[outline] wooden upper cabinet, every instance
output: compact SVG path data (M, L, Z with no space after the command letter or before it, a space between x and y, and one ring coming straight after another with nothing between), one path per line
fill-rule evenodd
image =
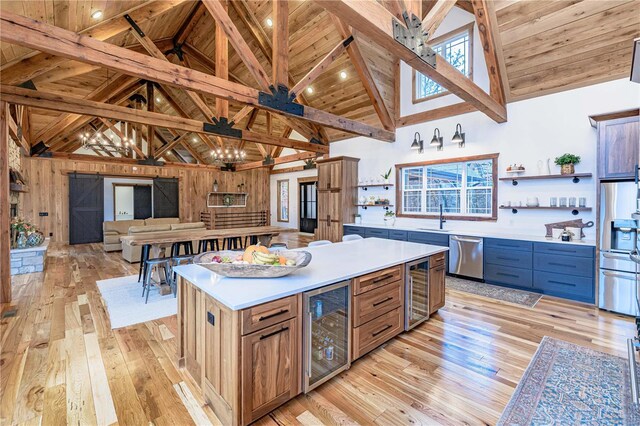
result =
M640 131L639 116L634 116L610 119L597 122L598 136L598 176L602 179L630 179L634 178L636 170L640 162Z
M299 387L299 375L300 365L298 357L298 351L300 344L298 337L299 333L297 317L264 329L258 332L242 337L242 355L243 361L242 376L242 398L243 424L248 424L256 420L290 399L297 395Z
M317 235L318 239L336 242L340 241L343 235L342 224L354 222L354 216L357 211L356 203L357 199L357 187L358 173L357 166L359 159L348 157L335 157L318 161L318 224Z

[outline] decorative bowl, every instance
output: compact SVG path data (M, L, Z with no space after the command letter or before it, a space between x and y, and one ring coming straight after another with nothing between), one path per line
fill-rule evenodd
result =
M235 258L243 253L243 251L232 251L227 250L223 251L206 252L199 255L194 258L194 263L210 270L222 276L233 278L276 278L285 276L308 265L312 257L311 253L304 251L289 251L285 250L277 251L277 254L296 261L296 266L280 266L249 264L219 263L211 261L214 256L227 257Z

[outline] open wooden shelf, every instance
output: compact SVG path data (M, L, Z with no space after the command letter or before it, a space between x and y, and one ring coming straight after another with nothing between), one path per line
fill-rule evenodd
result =
M371 188L376 187L382 187L386 190L390 189L389 188L394 186L394 184L390 184L380 183L382 184L377 184L361 185L357 185L358 188L361 188L366 191L371 187Z
M356 204L357 207L361 207L366 210L369 207L382 207L386 209L384 210L388 210L391 207L393 207L393 205L389 204Z
M513 214L516 214L518 210L550 210L567 211L571 211L572 215L576 215L580 212L592 211L592 207L561 207L539 206L535 207L531 206L500 206L499 209L511 209Z
M518 184L518 181L523 180L537 180L560 179L572 179L573 183L578 183L580 180L580 178L591 178L593 174L589 173L576 173L572 174L559 174L547 175L515 176L502 177L498 179L501 181L511 181L514 186Z

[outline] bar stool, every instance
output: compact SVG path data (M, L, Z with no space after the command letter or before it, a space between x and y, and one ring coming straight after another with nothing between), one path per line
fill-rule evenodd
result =
M146 244L142 246L141 251L141 255L139 269L139 275L138 282L140 282L142 278L145 274L147 265L146 264L146 260L148 260L151 246L148 244Z
M219 251L219 243L218 239L211 239L207 240L200 240L199 242L198 253L200 254L210 250L211 251Z
M177 294L177 275L174 271L174 267L184 264L189 264L193 263L194 255L178 255L180 256L175 256L171 258L170 267L170 273L171 279L170 286L175 298Z
M242 244L242 240L241 237L228 237L223 240L223 251L225 248L225 244L226 246L226 250L232 250L241 249L243 248Z
M180 242L176 242L172 244L171 249L171 257L178 256L180 255L181 249L184 249L184 254L190 255L194 255L193 249L193 245L191 241L182 241Z
M150 291L150 289L153 285L152 279L152 275L154 267L158 270L158 273L160 277L160 268L162 268L165 276L165 280L167 284L171 285L170 267L170 263L171 259L167 258L155 258L151 259L147 259L145 262L145 273L143 283L143 291L142 296L144 297L146 292L145 304L147 304Z

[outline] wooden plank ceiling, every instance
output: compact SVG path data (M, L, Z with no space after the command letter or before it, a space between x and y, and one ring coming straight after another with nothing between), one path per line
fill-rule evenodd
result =
M631 57L631 39L640 36L640 0L495 0L495 6L508 80L508 99L513 101L622 77L629 73ZM176 54L168 54L169 61L210 74L215 74L215 21L205 8L192 1L175 2L154 17L138 22L141 29L165 54L173 45L172 39L182 43L184 55L182 64ZM312 107L378 127L384 127L354 64L350 54L342 53L303 93L303 101ZM330 14L315 1L289 0L289 87L301 80L315 65L343 40ZM3 0L0 8L76 32L89 31L101 22L137 8L141 10L154 2L145 1ZM229 16L269 77L272 69L271 57L272 29L268 22L273 16L271 0L234 0L229 7ZM89 97L94 90L119 77L118 73L65 59L55 68L32 78L39 90L81 98ZM362 34L356 34L356 44L390 117L396 117L395 56ZM208 119L184 91L164 87L155 89L155 112L204 120ZM212 142L194 134L186 137L165 155L171 161L208 161ZM248 114L237 124L238 128L287 137L291 129L279 116L261 111ZM0 64L2 71L27 62L39 52L2 41L0 45ZM32 143L38 142L34 137L67 115L30 107L28 129ZM229 48L229 80L259 88L252 74L230 43ZM105 39L109 43L147 53L129 30ZM278 155L281 150L243 142L249 161L261 160L266 153ZM44 141L63 150L73 150L77 145L77 132L64 132L60 138ZM156 149L171 141L178 133L157 128ZM353 136L343 131L326 128L323 134L330 142ZM427 15L436 2L432 0L422 0L422 15ZM244 105L229 102L229 117L233 117ZM458 7L473 13L473 1L458 1ZM206 106L215 112L216 99L204 95ZM142 84L130 92L146 96L146 86ZM97 9L104 11L101 20L92 19L91 14ZM379 0L392 13L397 14L392 2ZM98 128L107 126L101 121L92 120ZM134 106L125 98L119 105ZM154 3L172 3L168 0Z

